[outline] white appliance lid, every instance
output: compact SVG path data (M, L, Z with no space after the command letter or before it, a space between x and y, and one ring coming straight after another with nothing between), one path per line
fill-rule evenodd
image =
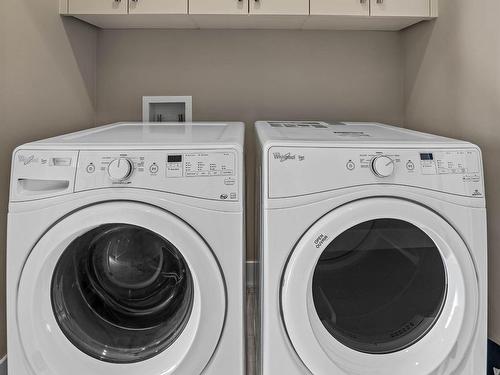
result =
M257 126L267 140L292 141L312 141L319 142L368 144L373 143L432 143L457 143L458 141L439 136L422 133L400 128L377 123L368 123L350 122L334 123L303 121L270 121L266 122L258 122Z
M215 123L208 122L204 123L119 123L110 125L86 130L43 140L34 143L46 145L52 144L65 145L138 145L160 145L164 146L186 144L201 144L235 142L240 143L243 137L244 127L243 123Z

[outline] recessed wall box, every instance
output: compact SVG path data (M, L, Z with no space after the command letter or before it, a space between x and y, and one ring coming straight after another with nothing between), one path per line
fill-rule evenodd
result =
M193 121L192 116L192 96L143 96L143 122L189 122Z

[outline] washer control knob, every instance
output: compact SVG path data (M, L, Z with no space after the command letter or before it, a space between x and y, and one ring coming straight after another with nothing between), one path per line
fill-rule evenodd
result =
M371 162L371 168L374 174L379 177L383 178L390 177L394 173L395 165L395 161L389 157L385 155L381 155L373 158Z
M133 169L133 164L129 159L123 158L112 160L108 167L108 174L111 179L115 181L123 181L130 177L132 173Z

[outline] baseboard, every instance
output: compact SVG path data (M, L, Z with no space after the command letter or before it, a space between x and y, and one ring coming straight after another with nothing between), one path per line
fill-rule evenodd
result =
M4 356L0 361L0 375L7 375L7 356Z

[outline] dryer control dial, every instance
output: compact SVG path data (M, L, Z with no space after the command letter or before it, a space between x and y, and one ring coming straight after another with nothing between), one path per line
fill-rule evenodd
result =
M394 173L395 165L395 161L388 156L384 155L380 155L373 158L371 162L371 168L374 174L379 177L383 178L390 177Z
M108 169L108 174L111 179L115 181L123 181L130 177L133 171L133 166L132 162L128 159L124 158L119 158L110 162Z

